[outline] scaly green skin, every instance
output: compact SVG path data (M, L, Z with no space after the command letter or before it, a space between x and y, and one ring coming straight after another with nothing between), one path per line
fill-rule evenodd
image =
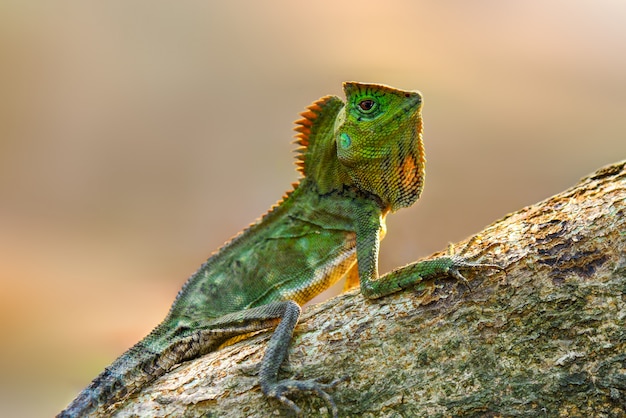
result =
M278 370L287 354L293 330L297 323L301 305L327 288L347 273L354 277L357 267L362 294L369 298L377 298L414 285L422 279L442 274L459 275L458 268L482 266L457 257L444 257L410 265L379 278L377 265L379 244L385 230L384 220L387 213L412 204L418 199L422 189L425 163L421 137L421 97L418 92L399 90L381 85L344 82L346 103L333 96L327 96L312 104L297 123L298 142L301 146L298 164L304 177L283 200L262 218L216 252L185 284L164 321L145 338L121 356L89 385L59 416L71 417L110 412L112 405L126 398L179 363L214 350L231 337L258 330L276 327L262 361L259 380L264 393L300 412L287 395L299 391L313 392L325 399L336 417L338 409L326 391L339 381L327 385L312 381L278 380Z

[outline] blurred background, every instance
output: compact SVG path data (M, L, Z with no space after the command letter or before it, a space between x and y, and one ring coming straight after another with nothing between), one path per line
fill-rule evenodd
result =
M293 164L292 123L307 104L326 94L342 95L341 81L352 80L386 83L400 88L421 90L425 98L425 143L428 158L426 188L419 203L390 217L381 256L381 272L431 253L476 232L502 216L564 190L597 167L626 158L626 3L614 0L422 1L295 2L286 0L213 2L167 1L46 2L7 0L0 3L0 222L0 416L50 416L58 412L112 360L150 331L165 315L180 286L211 252L273 205L298 177Z

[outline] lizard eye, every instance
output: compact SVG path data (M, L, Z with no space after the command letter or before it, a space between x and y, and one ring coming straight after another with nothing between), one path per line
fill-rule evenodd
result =
M359 109L365 113L370 113L375 107L376 103L374 100L370 99L364 99L358 103Z

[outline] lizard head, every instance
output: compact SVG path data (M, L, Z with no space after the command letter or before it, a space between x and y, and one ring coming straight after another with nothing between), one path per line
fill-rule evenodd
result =
M336 145L338 159L356 186L379 197L384 205L393 211L413 204L420 196L423 186L425 160L422 139L422 120L421 116L422 98L419 92L399 90L383 85L346 82L344 88L346 103L337 116L334 126L334 138Z

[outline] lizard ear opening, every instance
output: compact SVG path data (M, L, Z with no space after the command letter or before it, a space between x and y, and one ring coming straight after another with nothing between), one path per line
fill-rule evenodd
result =
M342 133L339 137L339 144L340 148L345 149L350 147L352 142L352 140L350 136L346 133Z

